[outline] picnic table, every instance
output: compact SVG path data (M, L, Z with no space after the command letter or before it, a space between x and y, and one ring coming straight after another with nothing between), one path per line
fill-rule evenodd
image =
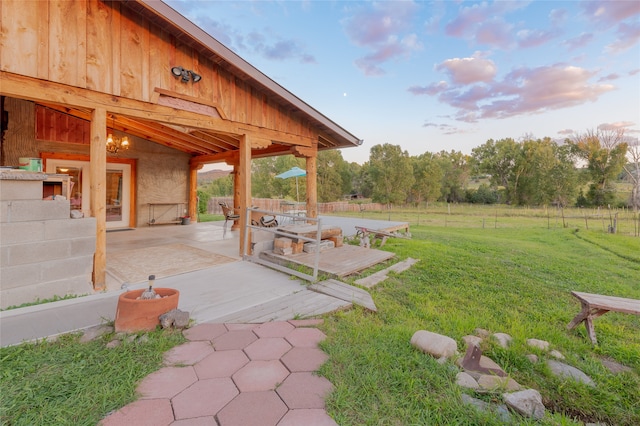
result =
M582 309L567 326L569 331L584 321L586 329L590 339L594 345L598 344L592 320L610 311L640 315L640 300L595 294L572 291L572 295L578 299L581 303Z

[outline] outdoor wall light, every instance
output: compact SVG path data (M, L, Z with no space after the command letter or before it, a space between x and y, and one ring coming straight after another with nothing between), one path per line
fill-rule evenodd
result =
M177 78L181 78L181 81L185 83L189 82L190 79L195 83L201 80L202 76L190 70L187 70L180 66L176 66L171 68L172 75Z

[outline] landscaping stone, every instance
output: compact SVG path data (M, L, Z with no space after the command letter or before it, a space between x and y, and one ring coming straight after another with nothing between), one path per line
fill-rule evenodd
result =
M525 356L530 362L534 363L534 364L538 362L538 356L534 354L529 354Z
M480 328L476 328L474 331L474 333L478 336L482 338L487 338L489 337L491 333L488 330Z
M459 372L456 376L456 384L459 386L466 388L474 389L478 389L479 388L479 384L478 383L472 376L465 372Z
M556 361L552 360L548 360L547 363L553 374L559 377L566 378L571 378L577 381L593 387L595 385L592 379L580 370L572 366Z
M87 328L80 339L81 343L92 341L106 334L114 332L114 327L107 325L99 325L93 327Z
M159 316L160 323L163 329L171 328L172 326L179 329L183 329L187 327L189 323L190 317L189 312L186 312L179 309L174 309Z
M513 339L512 338L509 334L503 333L494 333L493 336L501 347L505 348L505 349L509 346Z
M554 358L564 360L565 358L565 356L563 354L556 350L552 350L548 353Z
M507 406L511 408L518 413L524 416L533 418L539 420L543 418L545 414L545 410L540 393L537 390L531 389L521 391L512 393L507 393L503 394L503 398Z
M493 375L481 375L477 382L480 388L480 389L488 391L505 391L509 392L518 391L522 389L522 388L516 381L511 378L507 377L501 377Z
M549 347L549 342L543 340L535 339L527 339L526 344L527 342L527 345L544 351L548 351Z
M455 354L457 350L457 344L455 340L447 336L442 335L424 330L420 330L415 332L411 339L411 344L425 353L427 353L437 358L441 358L444 357L449 358Z
M106 348L108 349L112 349L117 347L121 345L121 341L116 339L114 339L106 344Z
M504 423L511 423L511 415L505 405L493 405L481 400L472 397L466 394L462 394L462 400L465 404L472 405L477 409L484 412L490 412L494 411L500 418Z
M483 369L487 369L496 370L502 372L503 376L508 376L501 367L491 359L483 355L480 358L479 364ZM485 373L479 372L474 371L465 369L465 371L477 380ZM462 358L457 360L457 365L462 368L464 368L462 365Z
M628 372L632 372L633 370L629 367L611 360L603 360L602 363L612 374L616 374Z
M481 337L471 335L467 335L462 337L462 339L465 343L467 347L471 345L473 345L480 346L483 340Z

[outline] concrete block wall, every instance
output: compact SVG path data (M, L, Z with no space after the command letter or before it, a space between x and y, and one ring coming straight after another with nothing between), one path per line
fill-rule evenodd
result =
M0 308L4 309L8 307L57 296L89 294L93 292L92 280L93 256L95 249L96 218L71 219L69 200L42 200L42 181L6 181L2 180L0 188ZM39 190L32 189L34 185L39 186Z

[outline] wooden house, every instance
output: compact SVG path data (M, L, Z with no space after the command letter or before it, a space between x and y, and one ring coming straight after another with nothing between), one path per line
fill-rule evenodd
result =
M234 167L235 203L243 212L251 203L250 165L253 158L291 154L306 158L308 192L306 198L308 215L316 217L316 158L319 150L359 146L360 140L265 75L164 3L150 0L103 1L99 0L57 0L41 1L3 0L0 4L0 83L2 134L0 166L17 166L20 158L40 158L45 172L71 175L70 206L96 219L96 244L93 268L93 286L98 290L105 284L106 232L108 228L145 226L156 219L154 209L176 208L174 217L196 215L196 171L208 163L224 162ZM240 226L242 247L244 227L242 214Z

